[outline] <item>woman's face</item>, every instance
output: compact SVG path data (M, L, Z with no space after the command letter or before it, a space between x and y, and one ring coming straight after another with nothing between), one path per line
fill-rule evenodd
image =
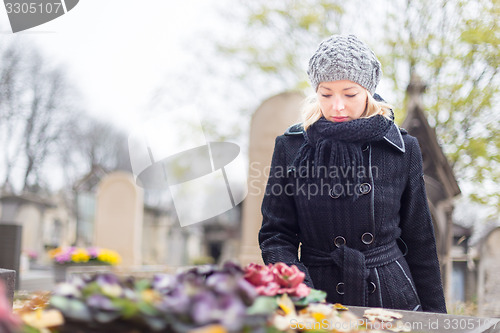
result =
M324 117L328 120L334 122L344 122L360 118L366 109L367 99L367 91L360 85L351 81L345 80L338 80L340 81L322 82L318 85L317 95L321 111Z

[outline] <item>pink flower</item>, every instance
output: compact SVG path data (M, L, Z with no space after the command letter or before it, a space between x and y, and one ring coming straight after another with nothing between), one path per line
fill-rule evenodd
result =
M63 263L70 262L71 260L71 255L69 253L65 253L60 255L59 255L54 259L59 263Z
M251 263L244 269L244 278L253 285L257 287L262 286L266 286L270 283L274 281L275 278L273 274L270 269L266 266L261 265L253 263Z
M298 269L297 266L293 265L291 267L283 263L276 263L272 269L272 271L275 277L275 281L283 288L295 288L304 281L305 274Z
M256 290L259 295L268 296L274 296L280 293L280 287L277 283L273 282L270 282L270 283L256 287Z
M38 253L36 251L32 250L27 250L27 255L29 259L37 259L38 257Z
M88 253L92 259L97 258L99 254L99 248L95 247L89 247L87 250Z
M309 288L306 284L302 283L298 285L295 291L294 296L296 296L300 298L305 297L311 292L311 288Z

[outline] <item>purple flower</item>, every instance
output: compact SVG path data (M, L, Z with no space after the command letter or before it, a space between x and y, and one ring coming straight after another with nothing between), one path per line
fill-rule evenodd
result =
M162 301L158 307L162 310L168 312L179 314L187 314L191 301L189 296L186 291L179 287L175 289L167 295L163 297Z
M193 296L193 306L191 312L191 316L196 324L203 325L213 322L218 316L217 312L220 311L217 305L217 301L215 297L211 292L206 291Z
M158 274L154 276L152 284L152 288L157 291L163 294L167 293L175 288L178 282L176 277L171 275L163 274Z
M113 274L109 273L103 273L105 274L101 274L97 275L96 280L97 284L102 287L108 285L119 285L120 282L117 276Z
M193 306L191 311L191 315L195 323L199 325L203 325L211 323L219 323L231 331L237 331L241 328L242 322L241 318L245 317L246 307L243 303L240 298L233 294L217 295L209 291L206 291L197 295L193 299Z
M239 292L241 296L243 301L248 305L251 305L258 295L258 293L255 287L249 282L245 279L244 278L240 278L237 282Z
M109 298L99 294L94 294L87 298L87 305L94 308L111 311L112 310L116 310L118 309L114 306Z
M234 276L243 275L244 273L243 269L236 263L231 261L228 261L223 264L222 271L230 274Z
M110 297L121 297L123 294L123 289L120 284L118 277L114 275L109 273L99 274L96 278L96 282L101 289L102 293Z
M239 331L242 325L242 319L246 313L246 307L239 298L232 295L226 295L219 300L219 308L222 310L219 312L220 316L217 320L230 331Z
M219 293L231 293L235 292L237 288L236 279L233 277L226 274L220 273L214 273L206 279L206 286L210 288Z

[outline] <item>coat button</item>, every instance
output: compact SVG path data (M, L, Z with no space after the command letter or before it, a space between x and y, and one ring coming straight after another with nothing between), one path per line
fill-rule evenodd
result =
M331 189L329 195L334 199L336 199L340 197L342 195L340 194L335 193L334 189Z
M342 282L338 283L336 286L336 290L338 294L343 295L344 293L344 283Z
M376 291L376 286L374 282L370 282L369 287L369 293L372 294Z
M339 247L346 244L346 242L345 238L341 236L337 236L336 238L335 236L334 243L336 247Z
M287 176L290 176L292 173L295 174L295 169L296 171L295 167L289 167L287 170Z
M361 237L362 242L367 245L373 243L374 237L372 233L366 232Z
M359 190L360 194L364 195L369 193L370 192L372 187L371 186L369 183L363 183L359 185Z

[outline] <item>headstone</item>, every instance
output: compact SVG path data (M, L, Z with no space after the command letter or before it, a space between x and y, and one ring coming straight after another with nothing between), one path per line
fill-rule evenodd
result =
M0 268L0 281L1 281L5 284L6 290L6 294L7 298L10 302L10 304L12 304L14 295L14 291L16 283L16 272L12 270L9 270Z
M262 222L261 206L264 192L268 177L268 173L274 148L275 138L283 133L290 126L301 121L300 112L300 106L303 101L304 97L301 93L295 92L287 92L274 96L263 102L255 112L251 120L249 148L248 194L243 204L242 221L242 240L240 254L240 260L241 264L245 265L251 262L258 263L262 263L261 253L258 242L258 235Z
M481 247L479 268L478 289L478 316L500 317L500 228L496 228L489 233Z
M122 265L126 266L139 265L142 263L141 256L141 247L143 220L143 190L136 186L132 174L124 172L116 172L110 174L103 178L98 187L96 205L95 230L95 240L94 245L100 247L117 251L122 258Z
M22 236L21 251L32 250L39 254L45 253L44 244L43 229L43 208L35 203L26 202L22 205L20 205L16 221L22 222Z
M21 246L22 240L22 226L15 224L0 224L0 268L1 268L15 271L19 277L20 265ZM18 289L19 285L19 279L14 279L16 283L14 288Z

